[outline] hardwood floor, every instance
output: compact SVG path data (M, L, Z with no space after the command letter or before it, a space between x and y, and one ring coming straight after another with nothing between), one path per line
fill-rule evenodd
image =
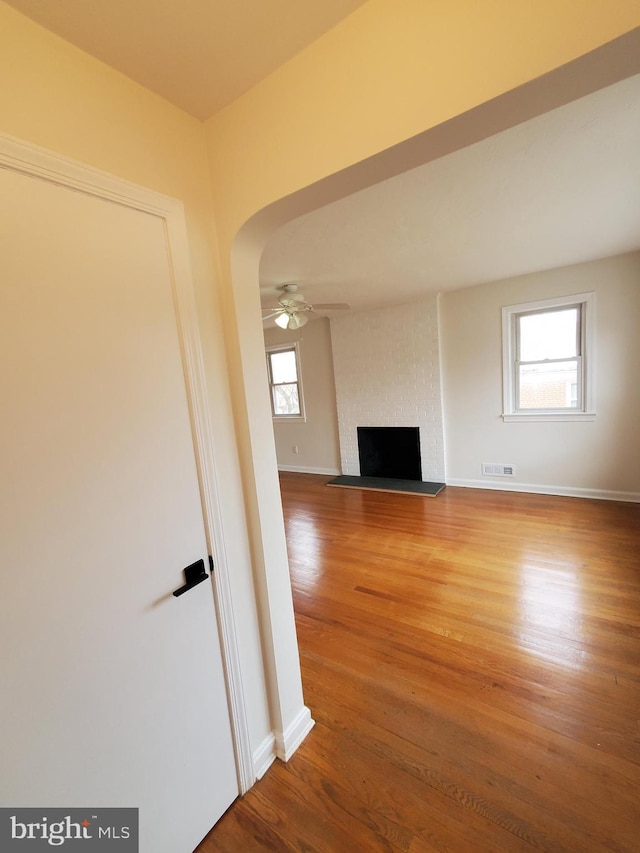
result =
M263 851L447 851L479 853L486 851L640 851L640 505L448 487L437 499L325 487L328 477L283 473L281 478L305 695L317 725L288 764L277 762L246 796L234 804L198 849L199 853Z

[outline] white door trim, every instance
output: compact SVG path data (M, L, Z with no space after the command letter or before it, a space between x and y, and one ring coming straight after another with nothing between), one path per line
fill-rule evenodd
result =
M229 571L223 530L209 407L207 399L201 344L199 334L183 202L128 182L10 136L0 134L0 167L34 177L156 216L163 221L181 351L184 368L207 544L215 564L213 582L234 744L239 791L244 794L255 781L243 684Z

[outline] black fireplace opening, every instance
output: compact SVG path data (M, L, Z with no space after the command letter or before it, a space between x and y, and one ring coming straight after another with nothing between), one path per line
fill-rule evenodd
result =
M357 427L360 472L360 476L422 481L419 427Z

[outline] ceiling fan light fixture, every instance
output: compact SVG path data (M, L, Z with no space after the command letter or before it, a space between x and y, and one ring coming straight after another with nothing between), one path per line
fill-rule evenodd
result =
M307 314L301 313L297 313L290 315L287 327L289 329L297 329L303 326L308 322L309 318Z
M274 319L276 324L282 329L297 330L309 322L310 312L314 312L314 307L324 311L331 311L351 308L348 303L331 303L311 305L299 291L296 284L291 283L278 287L282 294L278 299L279 306L267 307L262 308L264 322Z
M291 313L284 311L275 318L275 322L281 329L297 329L303 326L308 322L309 318L307 314L299 312Z

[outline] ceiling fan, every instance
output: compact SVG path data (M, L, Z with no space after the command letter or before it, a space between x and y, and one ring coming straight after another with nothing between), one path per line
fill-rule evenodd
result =
M275 323L283 329L298 329L308 322L310 313L316 310L343 310L351 308L348 303L329 303L313 305L307 302L303 294L299 292L297 284L290 283L281 286L282 295L278 299L279 307L267 308L261 310L267 314L261 318L265 321L275 317Z

